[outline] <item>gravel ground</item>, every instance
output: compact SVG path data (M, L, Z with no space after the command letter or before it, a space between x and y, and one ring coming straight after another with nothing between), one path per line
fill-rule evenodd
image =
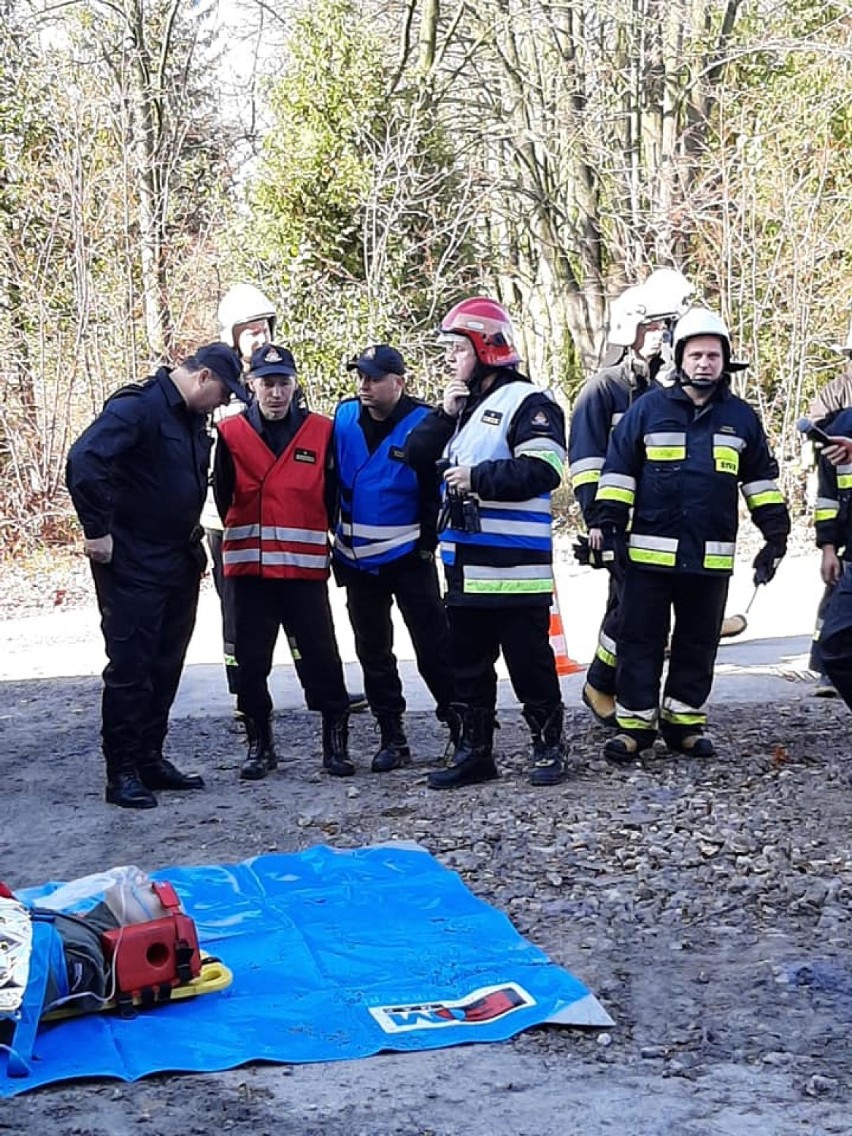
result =
M322 843L349 848L394 838L417 839L482 897L507 913L521 932L587 982L617 1023L608 1033L542 1027L507 1043L320 1066L257 1066L205 1077L165 1076L130 1085L108 1082L54 1088L2 1103L0 1131L86 1136L92 1133L321 1133L327 1136L544 1136L568 1133L662 1136L785 1136L852 1132L852 970L850 966L849 723L844 706L801 699L779 707L726 707L713 715L720 756L711 763L669 757L664 750L628 769L610 767L598 758L604 735L578 708L567 715L572 777L554 790L533 789L526 781L526 736L518 713L503 713L498 745L503 776L495 783L446 795L428 791L424 771L438 760L442 738L429 714L409 715L414 765L381 778L366 771L376 737L368 717L353 718L353 748L362 770L348 783L320 775L317 718L304 712L279 713L275 727L286 762L263 783L239 784L242 738L231 719L177 720L170 736L170 752L183 766L203 768L209 788L182 798L163 794L158 810L134 814L104 806L97 740L97 678L6 682L0 709L2 876L17 887L131 861L144 866L231 861L269 850L294 851Z

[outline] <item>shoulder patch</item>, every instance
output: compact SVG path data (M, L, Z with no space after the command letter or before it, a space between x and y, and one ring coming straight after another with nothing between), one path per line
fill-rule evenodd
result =
M538 410L533 416L531 420L531 425L534 427L545 427L549 426L549 419L544 410Z

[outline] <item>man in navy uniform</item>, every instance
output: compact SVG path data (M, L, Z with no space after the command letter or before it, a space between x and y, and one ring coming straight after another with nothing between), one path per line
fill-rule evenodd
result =
M158 805L153 790L183 790L203 788L202 777L182 774L162 753L169 712L176 693L196 615L200 579L206 564L199 521L206 491L211 440L207 430L207 415L236 395L244 398L240 361L232 349L217 343L203 347L173 370L162 367L144 383L122 387L106 403L101 413L70 448L66 471L66 482L85 534L84 550L91 562L109 663L103 673L102 740L107 772L106 801L127 808L150 808Z

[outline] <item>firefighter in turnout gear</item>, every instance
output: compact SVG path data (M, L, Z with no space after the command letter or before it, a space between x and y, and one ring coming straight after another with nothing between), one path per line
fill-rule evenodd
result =
M561 693L548 634L552 588L551 492L560 484L565 454L564 414L551 397L519 372L511 322L504 308L491 299L476 297L458 303L441 322L450 376L441 407L427 415L408 436L405 458L418 470L441 462L444 498L439 524L440 551L444 569L454 677L463 734L443 769L429 773L428 786L439 790L490 780L498 775L492 752L497 686L495 664L501 650L533 739L532 784L556 784L564 775Z
M603 538L597 519L596 495L611 433L634 401L657 384L657 377L665 362L663 348L670 321L685 311L694 288L683 275L671 269L662 269L652 274L644 284L628 288L612 305L609 339L610 351L621 352L621 358L592 376L585 384L572 411L568 453L572 490L581 510L589 537L582 558L599 554ZM581 696L597 720L608 727L615 727L615 676L619 609L623 577L617 570L609 575L608 598L595 652Z
M597 520L602 530L604 547L624 569L616 674L616 719L619 733L606 743L604 753L612 760L628 760L653 743L658 727L670 750L704 757L713 755L713 744L704 729L718 641L734 558L740 486L751 516L767 542L754 560L755 584L769 582L785 552L791 520L776 482L777 468L757 413L729 390L730 335L721 318L704 308L692 308L678 321L674 334L675 385L651 391L631 407L613 433L597 494ZM661 707L659 697L665 647L673 610L674 622L669 666Z
M223 568L234 585L236 659L239 670L237 706L245 719L249 749L240 777L256 781L278 766L271 725L272 703L267 685L280 626L284 625L308 708L322 713L323 768L335 777L355 773L348 751L348 702L328 597L329 554L328 541L333 494L327 473L331 460L331 420L303 409L295 404L296 367L290 351L268 343L253 354L249 376L256 398L243 414L220 422L212 488L223 523Z
M353 630L356 650L364 674L366 695L381 732L380 748L371 761L374 773L396 769L411 760L403 723L406 705L393 648L392 604L395 600L411 637L419 671L436 701L436 716L443 722L450 722L453 694L447 617L441 598L434 556L440 484L434 464L419 474L403 462L403 445L411 429L430 412L428 406L405 393L405 365L399 350L382 343L368 348L346 366L357 374L358 396L340 402L335 415L333 432L339 511L333 546L333 569L337 583L346 588L348 613Z
M848 707L852 710L852 571L847 561L842 561L842 572L837 572L838 581L826 610L818 644L822 665L827 675ZM850 426L851 411L843 411L831 424L829 432L835 444L824 449L821 459L837 467L837 480L852 478L852 440ZM837 494L839 508L845 488ZM822 568L826 567L825 545ZM846 436L841 436L842 429L848 432ZM838 540L842 536L838 530ZM848 520L845 525L848 532Z
M821 632L832 603L837 584L844 575L852 558L852 462L843 461L840 465L833 464L820 454L818 462L818 486L815 510L815 526L816 544L822 550L821 574L825 590L818 609L814 638L808 666L822 677L816 692L824 697L836 696L837 691L826 677L822 659ZM852 409L845 409L834 415L828 428L831 434L852 435Z

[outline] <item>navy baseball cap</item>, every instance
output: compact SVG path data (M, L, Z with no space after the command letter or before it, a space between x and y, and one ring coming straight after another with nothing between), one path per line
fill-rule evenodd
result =
M297 372L293 355L289 350L268 342L253 352L250 365L250 377L261 377L275 375L282 375L295 376Z
M405 367L403 357L398 350L386 344L380 344L368 347L355 359L346 364L347 370L358 370L374 379L379 379L388 374L405 376Z
M217 378L225 384L233 395L245 403L249 402L250 398L242 380L242 365L238 354L224 343L214 342L198 349L186 362L198 368L205 367L213 371Z

